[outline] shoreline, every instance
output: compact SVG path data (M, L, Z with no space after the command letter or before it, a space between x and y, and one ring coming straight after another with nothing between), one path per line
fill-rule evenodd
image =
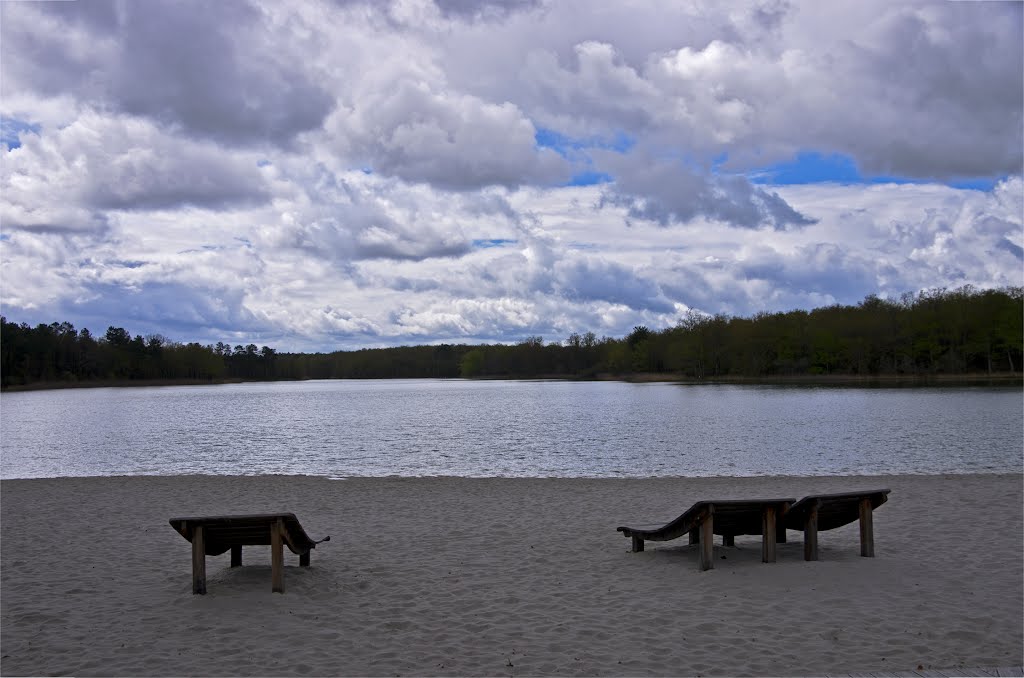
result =
M0 481L2 675L650 675L816 675L1024 665L1023 475L1013 474L672 478L351 478L339 481L309 476L121 476ZM791 532L775 564L761 564L759 537L737 537L735 547L714 546L715 569L700 573L695 549L682 540L650 544L644 553L632 553L616 526L671 520L698 500L836 492L882 488L893 490L874 516L876 558L859 557L857 524L819 534L821 561L803 562L799 533ZM333 537L313 551L311 567L299 568L297 558L285 549L285 595L270 593L269 548L246 546L243 568L230 568L228 555L207 557L208 595L190 595L190 546L166 523L172 516L258 513L293 511L312 538Z
M848 374L820 375L780 375L768 377L740 376L725 376L700 379L679 374L636 373L623 375L601 374L590 377L547 375L523 377L484 376L471 378L455 377L401 377L389 378L305 380L297 379L254 380L234 379L202 380L198 379L180 380L113 380L50 382L36 382L29 384L7 385L0 392L7 393L71 389L183 386L211 386L247 383L301 383L305 381L382 381L405 380L528 381L615 381L627 383L675 383L689 385L762 385L887 387L894 386L917 387L946 386L1024 386L1024 373L903 375L891 374L868 375Z
M932 473L862 473L807 475L629 475L616 476L598 475L400 475L318 475L311 473L254 473L250 475L206 473L173 473L94 475L53 475L33 477L0 477L0 482L27 482L51 480L127 480L133 478L159 479L164 478L187 478L213 480L264 478L327 480L338 482L355 481L465 481L524 481L613 482L733 480L745 482L756 480L766 480L782 482L796 480L869 480L873 478L926 478L987 477L1020 477L1024 483L1024 471L1008 470L986 471L943 471Z

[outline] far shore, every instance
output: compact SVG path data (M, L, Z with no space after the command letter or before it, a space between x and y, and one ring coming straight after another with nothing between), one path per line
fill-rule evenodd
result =
M856 374L748 376L720 376L701 378L681 374L661 373L604 374L586 377L575 377L559 375L539 375L532 377L507 377L499 375L476 377L468 380L493 380L526 381L546 380L559 381L618 381L630 383L655 383L662 382L686 384L764 385L909 386L941 386L958 385L981 386L1024 386L1024 373L991 373L911 375L895 374L864 375ZM239 383L267 383L309 381L305 380L254 380L232 379L202 380L134 380L117 379L88 381L48 381L3 386L1 392L16 392L63 389L221 385ZM371 380L389 381L385 378L367 378ZM448 377L446 379L461 380L463 377ZM398 377L398 379L418 379L415 377ZM355 379L337 379L337 381L352 381Z

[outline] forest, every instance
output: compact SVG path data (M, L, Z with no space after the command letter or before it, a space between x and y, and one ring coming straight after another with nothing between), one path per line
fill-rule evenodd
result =
M925 380L942 376L1017 375L1024 361L1024 287L979 290L971 287L931 291L890 300L869 296L860 303L741 317L689 313L670 329L654 330L639 325L623 338L597 337L592 332L574 333L563 341L546 342L538 335L514 344L450 344L406 346L325 353L281 353L267 346L175 342L158 335L134 335L122 327L110 327L99 337L64 321L32 326L0 318L0 386L4 389L146 383L219 383L229 381L381 378L514 378L736 380L766 380L893 377Z

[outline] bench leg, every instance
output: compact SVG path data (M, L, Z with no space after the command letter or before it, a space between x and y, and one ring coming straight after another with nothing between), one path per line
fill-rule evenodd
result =
M300 555L300 566L307 567L310 565L310 550Z
M279 519L271 525L271 545L272 567L272 592L284 593L284 573L283 550L283 533L284 527L282 519Z
M204 537L204 529L202 525L198 525L193 528L192 539L192 590L193 594L206 594L205 550Z
M231 546L231 558L230 567L238 567L242 565L242 545Z
M713 513L707 516L700 526L700 568L702 572L714 568L713 557Z
M689 545L695 545L700 543L700 528L695 528L690 530L688 534L688 540Z
M735 535L723 535L723 546L735 546Z
M818 561L818 510L817 506L813 506L809 512L803 526L804 540L803 548L805 561Z
M777 537L776 510L774 506L768 506L763 509L762 520L762 562L769 563L776 562L776 541Z
M635 553L644 551L644 539L634 534L635 535L631 535L631 551Z
M861 549L861 556L866 557L874 557L873 530L873 521L872 504L870 498L865 498L860 500L859 509L860 539Z

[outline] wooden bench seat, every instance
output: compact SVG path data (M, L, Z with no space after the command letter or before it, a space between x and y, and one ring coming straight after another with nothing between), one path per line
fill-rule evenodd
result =
M667 541L689 534L689 544L700 544L700 570L712 569L712 534L722 535L725 547L733 545L735 535L762 535L762 562L775 562L776 543L786 543L786 529L804 532L804 560L818 560L818 532L838 528L859 520L861 555L874 558L873 511L886 502L890 489L879 489L843 493L810 495L797 502L793 499L711 500L698 502L676 519L664 525L644 527L617 527L618 531L632 538L632 552L644 551L644 540Z
M860 525L860 538L861 556L874 558L873 521L873 511L886 502L890 489L873 490L831 494L809 495L790 507L785 516L783 521L786 528L804 532L804 559L808 561L818 560L818 532L838 528L859 520Z
M713 569L713 534L723 535L723 545L732 545L736 535L762 535L762 562L776 562L776 543L785 542L785 531L780 520L787 508L794 502L795 498L774 498L770 499L727 500L709 500L699 501L677 518L662 526L650 528L621 526L616 529L632 539L632 552L644 551L644 540L666 541L689 535L691 544L700 544L700 570Z
M310 562L310 552L318 543L330 540L329 536L317 541L311 539L302 527L295 515L290 513L263 514L172 518L169 522L174 529L192 544L193 594L206 594L205 557L231 551L231 568L242 564L242 545L271 545L272 591L284 593L283 545L287 545L292 552L300 556L300 566L308 566Z

